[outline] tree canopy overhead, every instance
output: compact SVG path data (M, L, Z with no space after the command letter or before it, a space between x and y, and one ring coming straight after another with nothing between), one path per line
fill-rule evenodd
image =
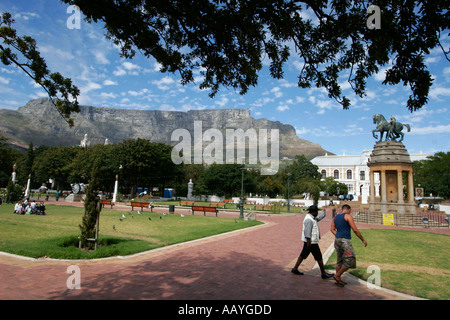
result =
M0 15L0 40L3 40L0 44L0 61L5 65L14 65L23 71L47 92L51 102L66 122L72 127L73 121L70 116L72 112L79 112L79 107L77 99L79 94L79 90L72 82L70 78L63 77L59 72L51 73L37 48L36 40L29 36L19 36L16 31L12 26L14 22L10 13L5 12Z
M222 86L234 88L244 95L251 86L257 86L259 72L262 68L264 59L269 60L271 77L278 79L283 77L284 64L294 52L304 63L298 77L298 86L304 88L314 86L326 89L330 98L335 98L346 110L350 105L350 100L342 94L339 77L348 74L348 80L355 94L361 97L365 95L366 81L372 75L380 71L381 67L388 67L383 84L395 85L401 83L410 87L411 93L406 106L412 112L427 104L429 90L432 84L432 79L423 58L434 48L441 47L447 59L450 52L445 50L440 42L441 32L448 31L450 23L447 0L379 0L376 4L380 10L379 19L379 28L368 28L368 21L371 17L367 9L373 2L364 0L310 0L304 1L282 0L185 0L163 1L139 0L61 0L66 3L79 6L89 22L105 22L106 36L121 48L122 57L132 58L138 51L148 57L152 56L160 63L162 72L178 72L184 84L194 82L194 70L199 70L203 78L200 88L209 89L212 98ZM306 11L314 13L315 18L308 18Z

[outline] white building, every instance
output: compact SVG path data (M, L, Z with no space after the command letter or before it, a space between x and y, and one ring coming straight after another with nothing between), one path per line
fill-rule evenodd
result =
M365 193L367 197L370 184L370 170L367 164L370 158L371 151L365 150L362 155L328 155L316 157L310 161L317 166L323 178L328 177L332 177L337 181L348 186L348 194L354 196L356 200ZM430 154L410 154L411 161L425 160ZM375 172L375 184L376 196L379 196L379 175ZM366 188L366 192L362 191Z

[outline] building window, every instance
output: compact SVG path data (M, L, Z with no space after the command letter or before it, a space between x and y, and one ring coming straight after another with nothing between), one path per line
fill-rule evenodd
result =
M352 179L352 172L349 168L349 170L347 170L347 179Z
M326 178L326 170L322 170L321 172L322 178Z
M334 170L334 179L339 179L339 172L336 168L336 170Z
M360 180L363 180L361 181L365 180L365 171L360 171Z

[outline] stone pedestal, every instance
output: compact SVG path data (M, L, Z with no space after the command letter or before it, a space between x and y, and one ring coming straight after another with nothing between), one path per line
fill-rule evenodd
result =
M83 200L85 195L83 194L76 194L72 193L64 199L66 200L64 201L69 202L79 202Z
M378 142L373 149L370 161L368 165L370 169L370 212L393 213L416 213L416 206L414 200L413 175L412 162L406 149L401 142L391 141L386 141L382 142ZM375 172L380 173L380 185L381 191L378 200L375 196L374 177ZM404 199L404 191L406 191L407 196Z
M191 178L188 184L188 187L187 200L192 200L193 198L193 194L192 196L193 190L193 185L194 185L192 181L192 180Z

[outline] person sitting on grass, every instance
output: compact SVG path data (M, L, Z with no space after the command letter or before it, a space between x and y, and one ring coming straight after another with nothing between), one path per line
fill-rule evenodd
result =
M45 210L46 210L44 202L41 202L38 208L39 215L46 215Z

